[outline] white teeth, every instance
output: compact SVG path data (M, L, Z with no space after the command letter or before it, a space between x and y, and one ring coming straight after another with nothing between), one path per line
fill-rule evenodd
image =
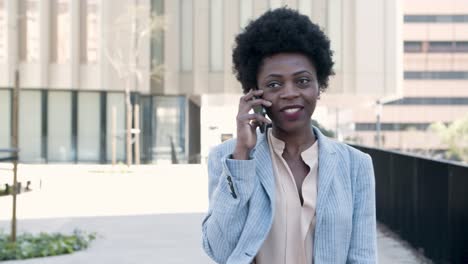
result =
M290 113L295 113L299 111L301 109L299 108L292 108L284 110L284 112L288 113L292 114Z

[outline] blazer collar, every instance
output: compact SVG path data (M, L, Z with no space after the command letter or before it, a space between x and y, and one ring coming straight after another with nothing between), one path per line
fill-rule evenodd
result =
M318 163L318 184L317 188L318 192L317 197L316 211L317 219L317 225L321 222L322 212L325 207L325 203L327 199L331 183L336 173L337 160L336 153L336 143L332 140L328 138L321 133L318 128L314 127L314 132L318 139L319 146Z

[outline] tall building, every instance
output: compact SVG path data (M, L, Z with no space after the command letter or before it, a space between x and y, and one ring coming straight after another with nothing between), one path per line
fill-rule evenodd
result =
M468 114L468 2L461 0L404 0L403 34L404 54L403 61L404 73L403 92L400 99L383 101L381 112L381 147L420 152L436 152L445 148L437 135L428 129L432 122L441 122L448 124ZM369 108L357 111L354 117L355 122L356 138L361 144L376 145L376 113Z
M15 70L19 70L21 83L19 131L20 158L22 162L109 162L112 156L113 132L115 126L117 159L123 162L126 154L125 134L126 88L131 92L131 104L140 104L141 154L143 162L167 162L175 158L180 162L196 162L205 158L211 146L235 135L235 116L241 89L232 72L231 56L234 38L249 21L269 9L285 6L299 10L321 26L331 40L334 55L336 75L330 80L330 86L317 111L317 118L323 124L339 128L342 134L353 127L335 120L346 115L347 107L357 103L367 105L379 98L401 94L401 12L400 1L368 0L347 1L343 0L183 0L0 0L0 147L10 147L12 90ZM115 125L113 110L116 109Z

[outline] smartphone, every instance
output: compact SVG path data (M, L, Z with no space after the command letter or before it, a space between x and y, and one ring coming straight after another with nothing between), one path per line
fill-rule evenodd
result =
M258 105L253 107L254 113L260 114L265 117L266 115L266 111L263 105ZM260 122L259 126L260 130L261 133L265 133L267 125L267 124L263 122ZM256 99L261 99L261 97L255 96ZM258 87L255 89L258 90Z

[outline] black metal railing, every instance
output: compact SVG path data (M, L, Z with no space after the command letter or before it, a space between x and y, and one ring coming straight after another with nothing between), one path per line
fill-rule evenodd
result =
M376 180L376 197L377 219L398 234L403 239L410 243L414 248L423 252L425 256L431 259L436 263L468 263L468 166L459 163L437 160L395 152L358 146L353 146L372 156Z

